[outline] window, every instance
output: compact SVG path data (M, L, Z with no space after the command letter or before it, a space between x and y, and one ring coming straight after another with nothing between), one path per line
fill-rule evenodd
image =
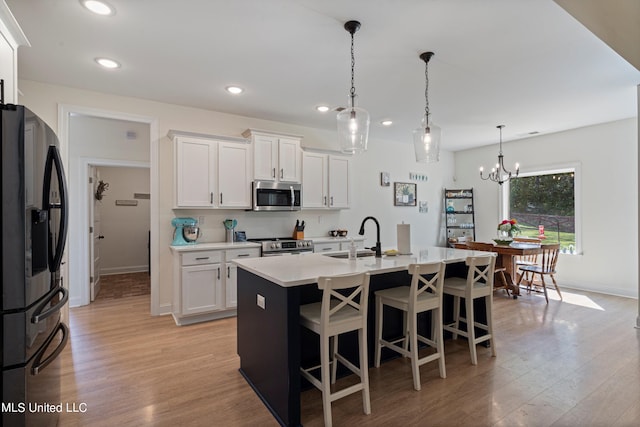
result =
M544 243L560 243L560 252L573 254L580 252L579 220L579 204L577 199L579 182L577 166L525 173L503 185L503 208L504 218L512 218L517 220L521 229L521 237L540 237Z

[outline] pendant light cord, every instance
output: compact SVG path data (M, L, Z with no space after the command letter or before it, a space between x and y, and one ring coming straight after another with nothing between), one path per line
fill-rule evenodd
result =
M425 125L428 126L429 120L429 105L428 90L429 86L428 69L428 61L429 60L425 61L425 83L426 81L425 90L425 101L426 99L425 106Z
M354 80L355 66L354 43L354 34L355 33L351 32L351 87L350 91L351 101L351 107L355 107L355 85Z

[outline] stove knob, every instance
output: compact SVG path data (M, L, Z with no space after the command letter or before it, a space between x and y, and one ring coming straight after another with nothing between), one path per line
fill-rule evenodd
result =
M307 241L306 244L307 247L310 247L311 246L311 242Z
M279 249L281 246L281 244L279 243L274 244L277 246L275 247Z
M272 243L271 246L272 249L275 249L276 248L276 244L274 243Z

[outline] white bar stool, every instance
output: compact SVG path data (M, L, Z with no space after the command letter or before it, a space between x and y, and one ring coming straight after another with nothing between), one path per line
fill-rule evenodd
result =
M472 364L477 366L477 357L476 344L491 340L491 355L496 357L496 348L493 330L492 311L494 272L496 256L482 256L480 257L468 257L465 262L468 267L468 274L466 279L453 277L445 279L443 293L454 296L454 322L442 326L445 330L453 333L453 339L460 335L468 338ZM473 303L476 298L485 298L487 324L481 324L475 320ZM465 298L466 317L460 317L460 298ZM475 328L486 330L486 334L479 337L475 336ZM460 330L460 322L465 322L466 330Z
M440 262L425 264L410 264L407 269L412 276L411 285L391 288L375 292L376 308L376 334L375 367L380 367L381 349L387 347L411 359L414 389L420 391L421 387L419 367L424 364L439 359L439 370L441 378L446 378L443 332L442 327L442 295L444 279L445 264ZM384 306L386 305L403 311L404 337L389 341L382 338ZM417 314L430 310L432 330L431 339L422 336L417 333ZM426 344L436 349L435 353L419 358L418 351L418 342ZM431 275L429 280L422 276ZM397 344L402 342L402 348Z
M364 413L369 415L371 411L369 387L367 345L367 314L370 277L368 273L361 273L348 275L318 278L318 288L323 290L322 302L304 305L300 307L301 325L320 335L320 365L305 369L301 367L301 375L319 389L322 393L325 426L332 426L331 402L355 392L362 391ZM338 353L338 338L340 334L358 330L359 352L359 368ZM331 392L331 384L335 383L338 361L360 377L360 382L335 392ZM310 373L320 368L320 381ZM345 295L336 291L348 289ZM331 367L331 379L329 375Z

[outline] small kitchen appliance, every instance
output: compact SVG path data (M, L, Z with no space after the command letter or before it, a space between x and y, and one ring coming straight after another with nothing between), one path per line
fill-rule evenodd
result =
M181 217L172 219L171 223L175 228L174 235L174 239L172 243L173 246L182 246L187 245L194 244L199 234L199 231L197 225L197 220L193 218L185 217ZM186 236L185 231L188 230L189 232Z
M225 242L230 243L234 242L234 232L237 225L237 220L233 219L226 219L222 222L226 230Z

